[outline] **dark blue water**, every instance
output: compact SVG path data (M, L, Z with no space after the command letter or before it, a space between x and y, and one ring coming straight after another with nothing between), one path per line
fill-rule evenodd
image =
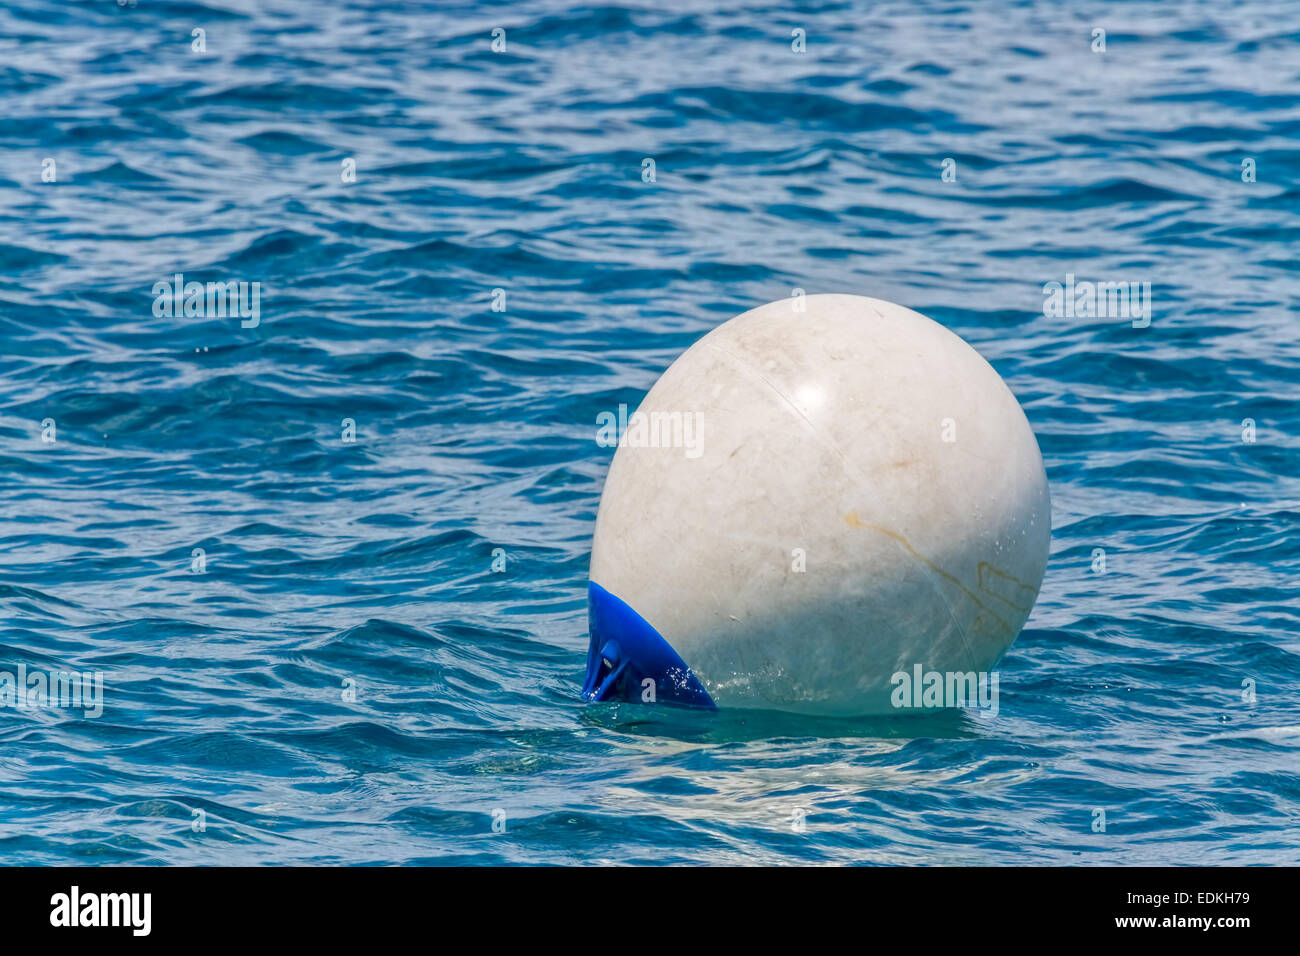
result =
M1300 847L1300 31L1293 3L811 3L659 2L622 6L253 0L71 4L33 0L0 9L0 669L103 671L103 709L0 708L0 845L5 863L823 862L1297 863ZM596 415L639 400L669 362L718 322L798 289L871 295L919 309L961 334L994 364L1024 405L1046 460L1054 504L1052 562L1029 625L1002 663L998 716L826 722L755 713L704 715L580 703L589 540L611 450L595 444ZM1044 316L1044 283L1078 280L1151 282L1151 321ZM259 318L155 314L153 286L174 277L260 284Z

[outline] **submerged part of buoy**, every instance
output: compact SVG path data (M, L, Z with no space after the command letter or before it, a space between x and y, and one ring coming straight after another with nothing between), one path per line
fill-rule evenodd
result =
M991 366L959 337L921 314L884 301L850 295L817 295L772 303L738 316L706 335L669 366L633 416L606 415L607 436L620 432L596 521L589 592L590 648L583 697L773 709L823 715L895 714L900 707L961 705L948 697L954 679L988 674L1019 633L1037 597L1050 547L1050 502L1045 470L1033 432L1014 396ZM938 674L941 696L923 695L917 679L932 688Z

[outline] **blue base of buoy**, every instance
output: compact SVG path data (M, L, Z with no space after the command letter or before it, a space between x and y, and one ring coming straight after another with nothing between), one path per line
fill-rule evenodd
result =
M583 698L592 701L620 700L642 702L647 700L648 685L643 682L647 679L653 680L653 700L716 709L716 705L699 680L668 642L629 605L592 581L589 585L589 620L590 642Z

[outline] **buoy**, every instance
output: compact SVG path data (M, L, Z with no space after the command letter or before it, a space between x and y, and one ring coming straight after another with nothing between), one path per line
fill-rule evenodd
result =
M991 672L1028 619L1043 578L1050 544L1050 492L1037 442L1019 403L992 367L960 337L915 311L877 299L848 295L803 295L753 309L713 329L671 364L633 415L608 413L599 418L603 443L617 444L600 502L592 548L589 593L589 654L583 696L589 700L628 700L843 716L897 713L901 707L964 706L950 697Z

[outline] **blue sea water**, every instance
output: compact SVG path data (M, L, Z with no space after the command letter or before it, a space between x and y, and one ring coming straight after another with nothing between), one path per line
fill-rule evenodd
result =
M1294 3L753 3L689 0L575 6L558 2L28 1L0 10L0 671L103 671L103 710L0 708L0 862L33 864L498 863L1276 864L1300 862L1300 30ZM960 334L993 363L1022 403L1042 447L1053 494L1053 553L1033 617L1001 664L999 715L844 721L581 703L590 538L611 450L594 442L596 415L639 400L676 355L721 321L798 289L871 295L919 309ZM1044 283L1077 280L1151 282L1151 323L1044 315ZM154 283L185 280L260 282L260 319L154 315Z

